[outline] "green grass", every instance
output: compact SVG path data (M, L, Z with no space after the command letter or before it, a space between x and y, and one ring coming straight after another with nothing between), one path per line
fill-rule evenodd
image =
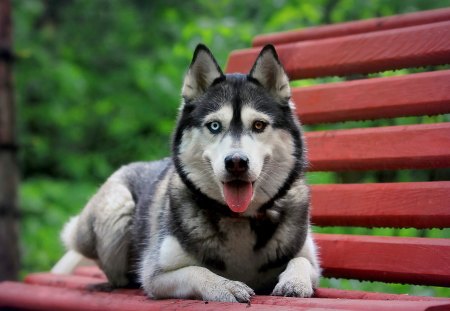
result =
M329 278L321 278L320 287L329 288L334 288L348 290L357 290L373 292L380 292L396 294L404 294L422 296L450 297L450 289L444 287L426 286L392 283L373 282L353 280Z

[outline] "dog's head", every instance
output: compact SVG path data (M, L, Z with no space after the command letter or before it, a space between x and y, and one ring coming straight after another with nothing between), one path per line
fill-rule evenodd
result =
M178 173L191 190L227 205L234 212L252 216L259 207L284 195L294 181L301 175L304 168L302 143L300 127L295 115L294 106L290 100L291 94L288 77L279 61L274 47L270 44L264 47L257 58L249 74L224 74L211 53L205 45L199 45L196 49L182 88L183 102L180 109L180 114L173 141L173 155Z

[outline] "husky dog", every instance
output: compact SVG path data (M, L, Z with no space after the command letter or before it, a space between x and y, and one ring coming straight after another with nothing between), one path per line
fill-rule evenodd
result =
M265 46L257 58L249 74L224 74L206 46L198 44L182 88L182 102L172 144L172 157L159 161L126 165L113 174L87 204L81 214L70 221L62 232L63 239L71 254L80 254L97 262L113 286L124 286L136 281L150 298L194 298L208 301L249 302L254 292L281 296L310 297L318 283L320 272L315 245L311 236L309 217L310 196L304 175L307 164L301 128L295 114L288 78L272 45ZM62 262L56 272L68 272L70 264Z

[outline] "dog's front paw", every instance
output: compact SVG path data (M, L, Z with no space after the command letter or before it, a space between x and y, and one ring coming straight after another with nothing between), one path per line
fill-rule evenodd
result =
M250 302L251 297L255 294L253 290L245 284L241 282L224 279L224 280L215 284L210 284L205 287L202 294L202 299L206 301L234 302L241 302L243 303Z
M314 291L311 280L308 278L291 277L293 278L285 279L286 280L281 279L279 283L275 287L271 295L279 296L292 297L298 297L307 298L313 295Z

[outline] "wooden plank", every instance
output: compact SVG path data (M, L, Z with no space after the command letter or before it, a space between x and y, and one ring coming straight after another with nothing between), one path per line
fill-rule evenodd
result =
M340 299L329 299L307 298L300 299L296 298L265 296L257 296L251 301L260 305L273 305L275 306L286 305L294 308L297 307L324 308L326 310L334 310L334 308L349 310L358 310L360 311L365 310L369 311L378 310L389 310L393 311L396 310L402 311L407 310L432 310L426 308L437 307L435 308L443 307L441 308L450 307L450 300L438 301L430 302L432 301L398 301L392 300L388 301L376 300Z
M136 288L122 288L112 289L105 285L107 284L107 280L94 277L75 275L70 275L58 274L47 272L41 273L34 273L27 275L24 281L25 283L33 285L39 285L72 289L80 289L92 291L102 291L99 289L103 288L107 291L111 291L111 292L129 295L144 295L142 289ZM102 275L103 273L97 266L92 266Z
M207 310L247 310L251 307L257 310L372 310L426 310L431 307L442 307L450 305L448 301L390 301L374 300L334 299L306 298L302 299L294 298L261 296L253 298L251 304L205 302L196 300L178 300L174 299L160 300L152 300L143 296L84 291L62 288L39 286L12 282L2 282L0 286L0 307L10 307L31 310L60 310L64 311L81 310L115 310L119 311L136 310Z
M50 310L73 311L87 310L124 311L131 310L135 311L142 310L177 310L181 309L194 311L199 310L248 310L249 305L240 303L229 303L207 302L196 300L179 300L175 299L159 300L152 300L144 296L130 295L126 295L118 293L107 293L91 291L82 291L64 288L31 285L21 283L5 282L0 284L0 307L11 307L20 309L35 310ZM250 306L260 310L274 311L295 310L291 306L263 305L255 303ZM439 302L422 302L402 302L402 305L410 306L414 303L422 304L422 308L413 310L424 310L424 307L442 304ZM299 306L297 310L324 310L324 307L312 307L312 309ZM339 308L331 308L334 310L339 310Z
M325 76L343 76L351 74L376 72L394 69L432 65L447 64L450 60L450 21L376 32L319 40L277 45L277 52L288 74L291 79L311 78ZM226 72L248 72L260 51L260 47L232 52L228 61Z
M422 296L414 296L402 294L394 294L371 292L352 290L343 290L332 288L317 288L315 291L314 297L319 298L349 299L383 300L397 300L420 301L446 300L450 302L450 300L446 298ZM92 277L85 278L85 285L89 284L93 281L92 278L104 278L104 275L98 266L88 266L84 267L80 267L74 272L75 276L81 275L86 276L88 275ZM51 281L39 279L39 283L38 284L35 278L36 284L44 285L59 284L53 281L55 276L48 273L51 277ZM136 292L132 292L132 290L128 290L130 293L137 294ZM26 280L28 280L27 276Z
M437 182L395 183L361 184L319 185L312 185L312 223L320 226L350 226L373 227L403 227L426 228L450 228L450 181Z
M436 301L434 300L445 301L450 303L450 299L441 297L419 296L412 296L408 294L392 294L376 292L370 292L355 290L344 290L332 288L316 288L314 295L315 298L340 299L349 299L372 300L377 300L418 301Z
M24 280L25 283L57 287L62 287L74 289L85 289L90 286L105 283L106 279L104 280L96 278L84 276L74 275L53 274L53 273L44 272L42 273L33 273L26 276Z
M77 267L73 273L74 275L90 277L91 278L95 278L103 280L106 280L106 276L98 267L94 265L95 266L85 266Z
M388 237L326 234L315 234L314 237L319 247L323 271L323 275L327 277L348 278L364 280L416 284L442 286L450 286L450 239Z
M347 170L387 169L430 168L450 167L450 123L438 123L436 124L429 124L358 129L310 132L306 134L307 144L309 152L310 166L310 171Z
M342 36L371 32L412 26L445 21L450 20L450 8L439 9L412 13L392 16L362 20L308 28L275 33L265 34L259 35L255 37L252 44L254 47L261 46L268 44L282 44L300 41L313 40Z
M433 115L450 113L450 70L413 74L404 76L384 78L378 78L327 84L309 87L293 88L292 96L300 119L303 124L309 124L355 120L362 120L424 115Z
M395 300L418 301L426 301L445 300L450 302L450 300L445 298L433 297L415 296L370 292L350 290L342 290L330 288L319 288L315 290L314 297L319 298L350 299L383 300ZM61 275L50 273L34 273L29 275L25 278L25 282L29 284L58 287L63 287L73 289L84 289L93 290L93 285L103 284L104 280L90 277L81 277L78 275ZM124 288L115 290L112 292L130 295L139 295L143 296L144 294L142 289L122 289ZM96 266L92 266L89 270L97 275L102 274L101 270ZM88 270L82 270L83 273Z

